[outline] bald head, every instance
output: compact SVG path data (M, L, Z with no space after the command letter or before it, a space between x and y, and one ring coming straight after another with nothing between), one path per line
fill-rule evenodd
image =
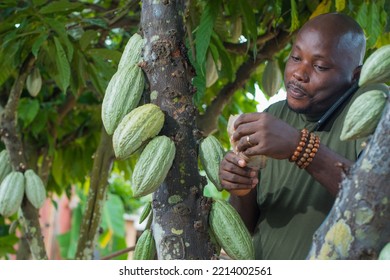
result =
M335 13L329 13L320 15L308 21L300 30L298 34L309 32L317 32L323 36L324 40L332 41L334 46L338 52L342 52L346 54L349 60L355 67L363 63L366 47L366 39L363 30L355 20L345 14Z

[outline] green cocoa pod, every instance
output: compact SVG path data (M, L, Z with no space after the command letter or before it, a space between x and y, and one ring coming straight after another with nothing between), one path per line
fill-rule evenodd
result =
M139 224L140 224L149 216L152 211L152 206L151 202L148 202L143 209L142 213L140 215Z
M25 185L23 173L17 171L13 171L7 175L2 182L0 186L0 214L6 217L10 216L17 212L21 204L24 194L25 189Z
M262 77L262 84L263 92L269 96L270 97L274 96L279 90L281 88L282 82L283 80L281 71L277 62L278 61L270 60L272 61L268 61L265 67Z
M390 45L385 45L374 52L367 58L362 67L359 80L359 86L362 86L374 83L385 83L390 81Z
M200 141L199 148L199 157L202 165L206 173L209 180L213 183L216 188L220 191L222 190L221 184L219 178L219 170L220 164L224 156L224 152L223 148L218 140L214 136L210 135Z
M29 93L32 97L36 97L40 91L42 86L42 80L39 68L35 67L32 71L28 76L26 80L26 87Z
M386 244L380 252L378 259L381 260L390 260L390 242Z
M109 135L113 134L116 128L125 115L138 106L144 89L145 80L143 70L136 65L133 66L120 68L112 77L107 87L103 101L101 115L104 127Z
M135 166L132 178L133 196L136 197L144 196L153 192L158 188L165 179L172 165L175 155L176 150L175 145L171 139L163 135L161 136L157 136L148 143L142 152Z
M145 104L134 109L124 117L115 130L113 136L113 146L115 155L119 159L126 159L147 141L157 135L163 127L165 115L164 114L159 107L153 104Z
M125 48L118 65L118 69L120 69L126 67L131 67L139 63L142 55L142 50L144 46L145 43L142 37L137 33L135 33L135 34L131 36L126 45Z
M0 152L0 184L6 176L12 171L12 167L9 159L9 155L7 150L4 150Z
M156 248L155 243L152 232L150 229L145 229L137 241L133 257L134 260L153 260L155 256L156 252Z
M31 169L27 169L24 174L25 180L25 190L26 196L27 198L34 207L38 209L42 207L46 199L46 190L43 182L39 176Z
M254 248L251 236L243 221L235 209L227 202L223 200L214 200L211 208L209 220L212 229L218 242L230 258L235 259L254 259Z
M386 101L386 93L380 90L371 90L363 93L354 100L349 109L345 118L340 138L343 141L356 139L365 137L371 134L375 131L377 125L382 115L383 111Z

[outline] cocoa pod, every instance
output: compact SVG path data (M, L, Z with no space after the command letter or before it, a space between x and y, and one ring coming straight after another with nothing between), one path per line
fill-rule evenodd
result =
M281 86L283 80L281 71L277 62L278 61L271 60L269 61L268 61L265 67L262 77L262 85L263 91L267 96L271 97L275 95L279 90Z
M209 220L212 229L218 242L229 257L233 259L254 259L254 247L251 236L243 221L235 209L227 202L223 200L219 200L215 199L212 204Z
M359 80L359 86L362 87L362 86L374 83L385 83L390 81L390 45L386 45L381 47L375 51L367 58L362 67Z
M118 65L118 69L124 68L125 67L130 68L139 63L142 55L142 51L145 44L145 42L143 38L137 33L135 33L135 34L131 36L126 45Z
M216 139L213 135L209 135L209 136L201 140L199 147L199 157L204 170L205 170L208 179L213 183L216 188L221 192L222 188L219 177L219 170L220 164L224 156L224 150L217 138Z
M139 221L139 225L140 224L149 216L152 211L152 206L151 202L148 202L143 209L143 210L140 215Z
M26 196L27 198L30 202L36 209L40 209L43 205L46 199L46 190L44 184L42 180L32 169L27 169L24 174L25 180L25 190Z
M22 202L25 190L25 183L23 173L17 171L13 171L8 174L0 184L0 214L6 217L10 216L17 212Z
M216 64L210 52L209 52L207 56L206 65L206 87L209 87L213 85L218 79L218 74Z
M390 242L386 244L382 249L379 254L378 260L390 260Z
M377 125L382 115L384 107L386 102L387 94L380 90L370 90L363 93L355 99L348 110L347 114L344 121L342 130L339 138L343 141L348 140L352 140L365 137L371 134L375 131Z
M159 107L153 104L145 104L134 109L124 117L115 130L113 136L113 146L115 154L118 159L126 159L145 143L158 134L162 128L164 123L164 114Z
M143 70L136 65L132 65L134 66L121 68L114 74L109 83L106 90L102 105L101 117L106 131L109 135L113 134L116 128L125 115L138 106L144 89L145 81Z
M165 179L172 165L175 155L176 150L174 142L166 136L162 135L154 138L148 143L142 152L135 166L132 176L132 180L133 196L136 197L144 196L153 192L158 188Z
M0 152L0 184L6 176L12 171L12 167L9 159L9 155L7 150L5 149Z
M29 93L32 97L36 97L40 91L42 86L42 80L40 72L38 67L34 67L32 71L28 76L26 80L26 87Z
M137 241L133 257L134 260L153 260L156 253L156 248L155 243L152 232L150 229L145 229Z

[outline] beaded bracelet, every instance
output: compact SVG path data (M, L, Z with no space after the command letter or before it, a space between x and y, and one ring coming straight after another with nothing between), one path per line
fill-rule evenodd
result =
M306 168L313 160L313 159L318 151L320 144L320 138L313 133L310 133L310 137L307 146L306 144L305 150L301 157L296 162L297 166L302 169Z
M301 130L301 137L297 147L296 148L293 154L289 159L290 162L295 162L297 161L305 146L309 135L308 129L305 128Z

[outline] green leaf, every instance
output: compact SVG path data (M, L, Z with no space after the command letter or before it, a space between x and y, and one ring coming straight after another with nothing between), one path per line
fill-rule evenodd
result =
M105 204L103 210L103 216L102 225L105 230L111 230L115 236L125 236L125 228L123 216L124 214L124 209L123 204L119 196L108 193L108 199Z
M62 1L57 1L51 2L47 5L43 7L39 10L39 13L44 14L65 13L63 12L68 13L74 10L76 10L82 8L83 4L78 2L71 2L64 0L60 0Z
M292 32L298 29L299 27L299 18L296 1L295 0L291 0L291 21L290 30L288 31Z
M8 254L14 254L16 253L14 248L12 247L20 240L14 235L8 235L4 236L0 236L0 257L3 257L7 255Z
M43 43L47 40L48 36L48 34L44 33L39 36L38 37L35 41L32 46L32 52L35 57L38 57L38 53Z
M23 121L24 127L25 128L29 126L38 114L40 105L39 106L39 102L37 99L25 98L21 98L19 103L18 110L18 117Z
M369 6L369 16L367 28L367 48L372 48L375 44L379 36L382 32L382 29L380 21L380 13L377 5L376 2L371 2Z
M53 178L57 185L62 186L63 184L63 163L64 165L62 153L61 151L55 151L51 170Z
M57 67L59 74L59 86L65 95L70 82L70 66L65 52L58 38L54 36L54 40L56 48L56 61Z
M364 1L359 8L357 15L356 20L363 29L366 29L368 24L368 16L367 18L368 12L368 7L366 2Z
M102 49L92 49L88 51L88 55L89 54L95 58L110 60L112 60L117 65L122 55L122 53L116 50L113 50L101 48Z
M248 1L239 1L239 5L243 19L244 30L247 30L247 36L250 38L246 38L255 41L257 37L257 26L254 12Z
M335 3L336 11L339 12L343 11L344 10L346 5L346 1L344 0L336 0Z
M93 41L97 39L98 35L98 32L94 30L89 30L85 31L79 41L80 43L81 50L83 50L84 51Z
M218 14L219 8L219 4L220 0L215 1L208 1L203 12L198 29L196 31L196 60L199 65L203 65L206 60L206 56L210 40L214 25L216 19ZM198 70L202 71L202 75L204 76L204 70L201 66Z
M67 56L68 56L68 60L71 61L73 57L73 50L74 52L73 46L70 40L69 39L68 34L66 31L65 27L67 23L50 18L45 18L44 20L46 21L55 32L62 44L66 46Z

